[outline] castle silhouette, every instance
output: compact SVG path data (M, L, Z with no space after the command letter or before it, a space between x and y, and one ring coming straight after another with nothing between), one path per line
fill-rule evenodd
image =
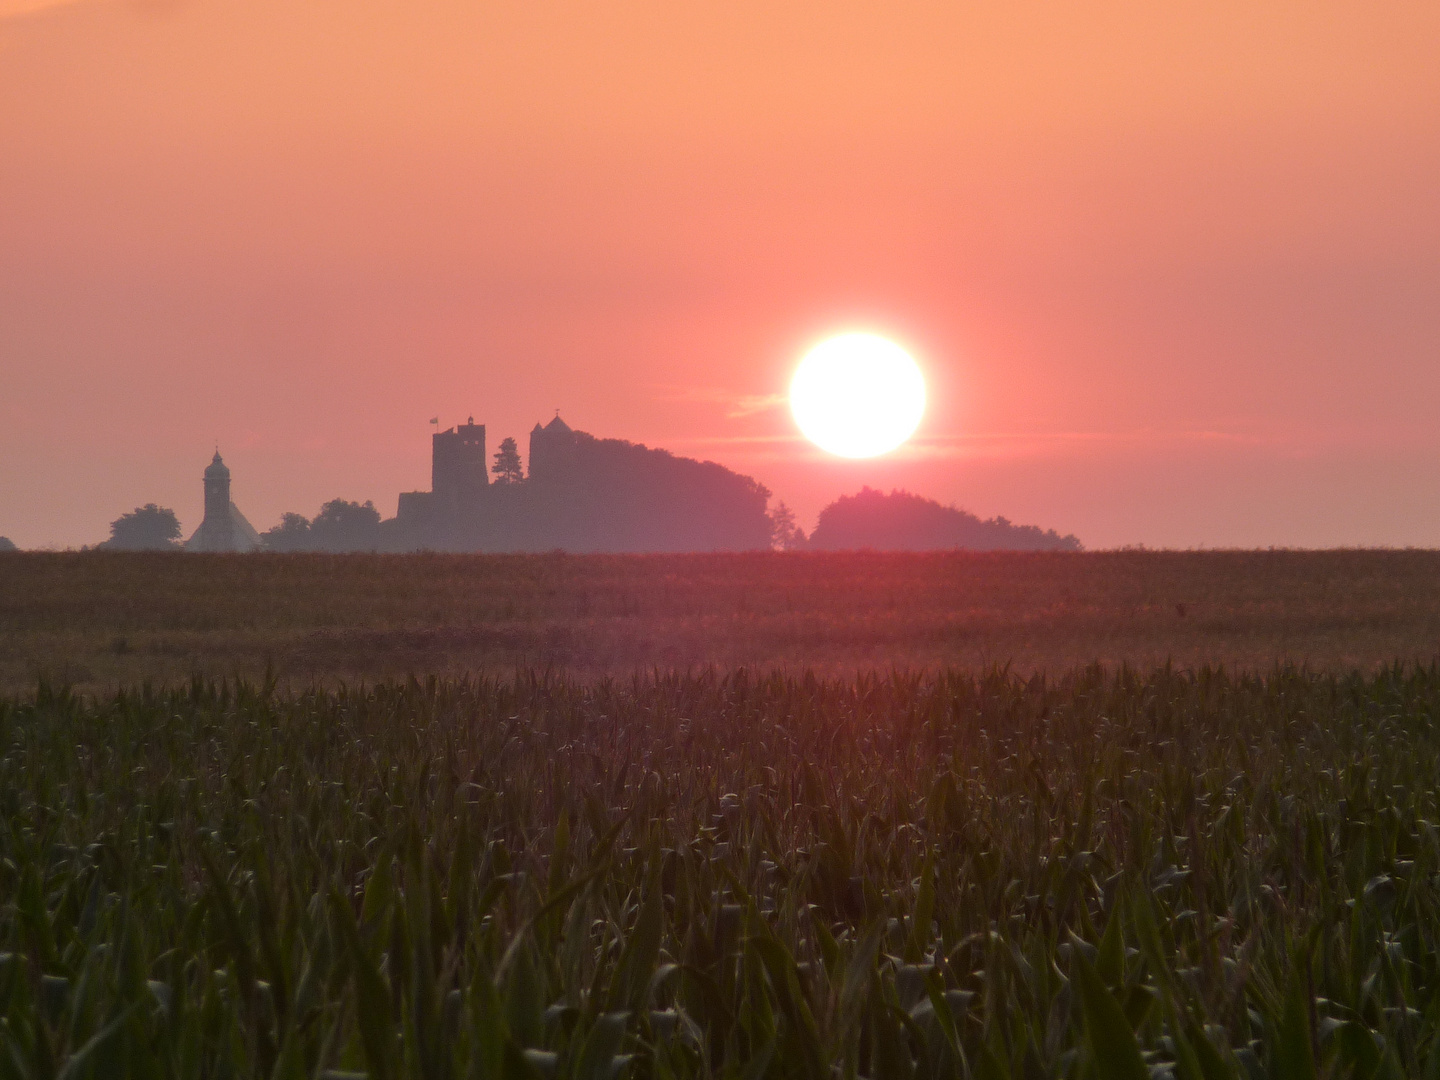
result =
M570 427L558 414L529 433L528 472L520 483L491 483L485 425L468 422L432 435L432 490L401 493L395 518L381 523L385 547L394 550L541 551L559 549L582 552L738 550L768 548L772 528L766 512L770 492L758 482L712 462L701 462L619 439L601 439Z
M619 439L602 439L570 427L558 414L529 432L528 475L518 472L515 457L498 453L494 470L502 482L491 482L485 425L468 422L432 435L431 490L400 493L395 517L383 520L373 505L331 500L313 521L292 513L261 538L231 499L231 476L218 451L204 473L205 516L185 550L218 552L254 550L524 552L691 552L769 549L775 528L767 509L770 492L758 482L715 463L694 460ZM824 510L808 545L818 549L933 550L1082 550L1078 539L999 518L988 520L900 490L885 494L865 488L858 495L839 498Z
M471 415L466 423L432 435L432 490L400 493L396 518L406 526L428 525L443 517L452 516L479 500L489 483L489 465L486 455L486 430L484 424L476 425ZM535 440L532 433L532 455Z

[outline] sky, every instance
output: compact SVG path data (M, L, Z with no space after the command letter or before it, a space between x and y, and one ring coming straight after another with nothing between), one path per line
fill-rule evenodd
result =
M398 491L428 488L430 419L485 422L491 446L560 412L573 427L720 462L759 479L809 527L824 504L867 483L1077 535L1088 547L1440 546L1440 6L1433 3L806 3L596 3L318 0L0 0L0 533L26 547L94 544L118 515L148 501L175 508L188 535L201 518L201 473L217 445L234 473L233 498L258 529L341 496L394 513ZM799 357L825 336L856 329L887 335L914 353L929 381L929 407L915 439L894 454L861 463L829 458L800 438L783 397Z

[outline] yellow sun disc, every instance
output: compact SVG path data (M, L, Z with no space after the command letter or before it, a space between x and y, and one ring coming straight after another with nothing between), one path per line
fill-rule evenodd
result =
M846 458L869 458L894 450L914 433L924 413L926 395L924 379L918 365L900 346L874 334L854 333L833 337L812 349L802 360L791 383L790 398L792 413L802 433L820 448Z

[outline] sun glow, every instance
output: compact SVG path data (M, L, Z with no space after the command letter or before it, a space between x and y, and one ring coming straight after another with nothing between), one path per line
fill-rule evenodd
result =
M896 449L914 433L924 413L926 398L925 380L915 361L897 344L873 334L851 333L826 340L804 356L791 382L790 397L792 413L802 433L819 447L835 455L850 458L870 458Z

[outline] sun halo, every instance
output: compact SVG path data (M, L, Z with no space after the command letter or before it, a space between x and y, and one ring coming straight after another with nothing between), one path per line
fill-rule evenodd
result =
M790 399L792 413L802 433L818 447L837 456L856 459L874 457L895 450L913 435L924 413L926 401L925 381L917 363L902 347L887 339L870 333L848 333L826 339L805 355L791 380Z

